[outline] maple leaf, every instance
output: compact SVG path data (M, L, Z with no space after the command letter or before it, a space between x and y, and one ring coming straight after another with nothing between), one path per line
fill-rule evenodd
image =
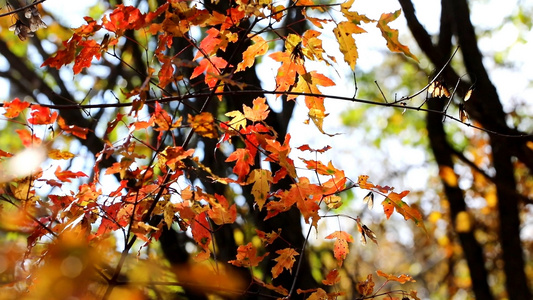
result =
M225 116L231 117L233 119L223 124L227 124L228 127L232 130L238 130L242 129L246 127L246 118L242 112L235 110L237 111L232 111L225 114Z
M376 272L378 276L380 276L386 278L387 281L395 281L400 283L403 284L407 282L417 282L411 276L403 274L398 276L396 276L382 272L381 270L377 270Z
M388 219L392 213L394 209L403 216L405 220L412 219L418 227L422 227L426 231L423 221L422 216L419 211L411 207L401 199L409 193L409 191L404 191L399 194L392 191L382 203L383 207L384 207L384 211Z
M407 46L401 44L398 39L399 35L398 30L390 28L388 24L398 18L401 13L401 10L398 10L393 13L386 13L382 14L376 26L381 30L382 36L386 39L389 50L393 52L400 52L413 59L418 62L420 61L412 54Z
M346 257L349 252L349 248L348 243L354 242L353 241L353 237L348 233L344 231L335 231L335 232L325 237L325 239L336 239L334 243L334 257L335 257L337 261L339 266L342 266L342 264Z
M266 99L263 97L259 97L253 100L253 107L251 108L248 106L243 104L243 108L244 116L249 120L253 122L256 122L265 120L270 112L269 107L266 103Z
M9 102L4 102L3 107L6 111L3 115L7 118L14 118L18 116L22 111L30 106L30 103L25 101L20 101L20 98L16 98Z
M78 137L82 139L86 139L87 134L89 130L88 128L84 128L74 125L67 125L64 119L60 116L59 115L57 122L58 125L63 132L71 134Z
M167 165L171 170L175 170L182 169L186 167L185 163L182 161L191 157L194 153L194 149L190 149L186 150L180 146L170 147L172 146L167 146L164 151L163 151L158 155L159 159L159 163Z
M55 55L50 57L44 61L41 67L48 66L53 67L59 70L62 66L70 63L74 60L76 56L78 43L83 39L80 35L75 34L67 41L63 41L63 46L67 48L62 50L58 50Z
M288 290L286 289L282 286L281 285L277 286L276 286L272 284L267 284L263 282L263 281L256 277L253 278L253 279L255 283L270 290L274 291L279 294L286 296L288 295Z
M160 69L158 73L159 85L161 88L165 88L168 84L172 82L174 78L173 75L174 71L174 67L171 58L167 56L163 55L158 55L158 59L162 64Z
M109 15L109 21L106 16L103 19L103 27L112 32L118 33L116 35L121 35L125 30L132 29L139 29L145 26L145 15L140 12L140 10L133 6L126 6L120 3L115 10Z
M46 107L38 105L33 105L32 110L30 114L32 116L28 119L28 123L35 125L46 125L51 124L55 122L58 116L58 112L56 111L52 113L48 107Z
M250 166L254 164L254 156L252 156L249 150L244 148L240 148L231 153L225 162L237 161L233 169L234 173L239 176L239 181L243 181L250 171Z
M307 169L312 170L316 170L318 174L323 175L333 175L340 171L333 166L331 160L326 167L322 162L314 160L308 160L301 158L300 158L306 165Z
M283 271L284 269L288 270L292 275L292 268L295 261L296 261L295 256L299 255L299 254L295 249L291 248L284 248L286 249L277 250L276 253L280 255L278 257L273 260L277 262L276 264L272 269L271 271L273 276L273 278L277 278Z
M78 43L78 47L81 47L81 50L74 60L73 72L76 74L80 73L83 69L91 66L92 60L93 58L100 59L101 57L101 47L96 41L92 40L85 40Z
M238 247L237 251L236 260L231 260L227 262L236 266L241 267L254 267L258 266L261 261L269 254L268 252L261 256L257 256L257 249L253 246L251 242L246 245L242 245Z
M53 149L48 152L48 157L55 160L67 160L75 157L75 155L68 151L62 151L57 149Z
M340 282L341 279L339 275L339 271L337 269L333 269L326 275L326 279L322 280L322 283L325 285L334 285Z
M375 186L371 183L367 181L369 177L368 175L360 175L358 178L358 185L360 188L370 190L374 188Z
M375 283L374 283L372 274L368 274L366 281L361 282L357 282L356 287L357 291L363 296L371 296L374 290Z
M291 135L287 133L284 142L282 146L277 140L271 139L266 139L266 144L265 149L272 154L264 160L278 163L282 167L286 170L289 175L294 178L296 177L296 172L293 160L288 157L291 149L289 144L290 142Z
M227 61L220 57L215 56L201 60L199 64L193 71L190 78L193 79L205 72L206 74L205 78L205 82L211 89L215 88L216 83L217 85L218 79L210 74L220 75L222 70L228 66Z
M207 220L206 216L207 212L203 212L195 216L194 220L191 224L191 229L193 238L196 242L206 253L210 253L209 246L211 242L211 233L209 230L210 226Z
M272 243L280 236L282 229L280 228L279 227L277 232L272 231L271 233L266 233L260 230L256 229L255 230L257 234L257 235L265 245L273 244Z
M208 215L215 224L220 225L227 224L231 224L235 222L237 215L236 205L234 204L230 207L228 202L226 198L222 195L215 194L215 199L219 201L217 202L210 201L211 209L207 211Z
M76 172L68 171L70 170L61 171L61 167L60 169L59 165L54 173L56 177L60 180L64 182L71 182L70 180L71 178L88 177L86 174L80 171Z
M268 44L260 35L256 35L251 37L251 38L254 43L246 49L243 53L243 61L238 64L237 67L236 72L242 71L249 67L253 66L256 57L266 54L268 50Z
M194 116L189 115L189 121L194 132L204 137L209 138L214 138L214 139L218 138L218 133L217 129L215 125L215 120L212 114L208 112L203 112Z
M16 129L15 131L18 135L22 143L25 147L37 146L41 144L42 140L38 137L36 135L32 135L28 130L20 129Z
M345 62L349 64L352 70L355 71L355 67L358 56L357 46L356 45L355 40L352 35L353 34L365 33L366 31L354 23L350 21L344 21L339 23L333 30L336 38L339 44L339 50L343 53Z
M269 170L259 169L254 169L250 174L247 180L247 184L253 183L252 190L251 192L254 197L255 202L258 206L261 211L267 199L268 195L270 191L270 184L272 181L272 174Z
M309 145L306 144L296 148L302 151L307 151L314 152L323 153L331 149L331 146L326 146L321 149L314 149L309 146Z

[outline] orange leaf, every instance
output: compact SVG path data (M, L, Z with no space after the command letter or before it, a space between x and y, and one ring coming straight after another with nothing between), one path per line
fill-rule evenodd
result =
M231 260L227 262L236 266L241 267L254 267L258 266L261 261L269 254L268 252L261 256L257 256L257 250L253 247L251 242L246 245L242 245L238 247L237 252L236 260Z
M196 242L206 253L210 253L209 246L211 242L211 233L209 230L210 226L207 220L206 216L206 212L203 212L195 216L194 220L191 225L191 229L193 237Z
M31 134L28 130L20 129L18 129L14 131L18 134L21 141L24 146L27 147L36 146L41 144L42 140L36 136Z
M30 106L30 102L20 101L19 98L15 98L10 102L4 102L3 107L6 111L3 115L7 118L14 118L18 116L22 111Z
M59 69L64 65L71 63L75 59L78 44L82 38L79 34L74 34L70 40L63 42L63 46L67 48L62 50L58 50L54 56L50 57L44 61L41 67L48 66L53 67Z
M70 170L61 171L61 167L60 169L59 165L54 173L56 177L60 180L64 182L71 182L71 180L69 179L83 177L88 177L86 174L80 171L76 172L68 171Z
M376 26L381 30L382 35L385 39L387 41L387 45L390 51L395 52L400 52L413 59L418 62L418 60L415 55L412 54L407 46L401 44L398 39L399 35L398 30L390 28L388 24L398 18L401 13L401 10L398 10L393 13L382 14Z
M272 271L273 278L277 278L282 272L285 269L289 270L289 271L292 275L292 268L295 261L296 261L295 256L299 255L299 253L294 249L290 248L286 248L276 251L276 253L280 255L278 257L273 260L277 262L276 265L272 268L271 272Z
M44 107L39 105L32 105L32 110L30 114L32 116L28 119L28 123L35 125L46 125L51 124L55 122L58 116L58 115L57 111L56 111L52 113L48 107Z
M338 270L334 269L333 269L326 275L326 279L321 282L325 285L334 285L339 282L341 278L340 278Z
M81 72L83 68L91 67L92 60L93 58L100 59L101 57L101 47L96 41L92 40L85 40L79 42L78 47L81 47L81 50L75 59L73 69L74 74L77 74Z
M372 274L368 274L366 281L360 282L357 283L356 287L358 292L363 296L370 296L373 292L375 284L373 281L373 277Z
M253 101L253 107L251 108L248 106L243 104L243 108L244 116L252 122L263 121L266 119L270 111L269 112L269 107L266 103L266 99L263 97L259 97L254 100Z
M239 176L239 181L243 181L246 176L250 171L250 166L254 164L254 156L251 155L249 149L239 148L229 156L226 160L226 162L237 161L233 169L234 173Z
M199 64L194 70L190 78L193 79L205 72L206 74L205 78L205 82L210 88L214 88L218 81L218 79L210 74L220 75L222 70L228 65L227 61L220 57L212 56L214 57L206 58L201 60Z
M403 284L407 282L417 282L411 276L403 274L398 276L396 276L382 272L381 270L377 270L377 275L382 277L386 278L387 281L395 281L400 283Z
M260 35L256 35L251 38L254 43L246 49L243 53L243 61L238 64L237 67L236 72L242 71L249 67L253 66L256 57L266 54L268 50L268 44Z
M260 230L256 229L255 228L258 237L262 240L261 241L267 245L271 244L280 236L282 229L280 228L279 227L277 232L272 231L271 233L266 233Z
M342 264L346 257L349 252L349 248L348 244L349 242L353 242L353 237L348 233L344 231L337 231L325 237L327 239L336 239L334 245L334 256L337 260L340 267Z
M86 136L88 132L88 128L84 128L74 125L67 125L64 120L60 115L57 122L61 130L62 130L67 133L71 134L78 137L82 139L86 139Z
M215 197L218 202L213 202L211 209L207 211L209 216L213 221L216 225L230 224L234 223L237 217L236 205L234 204L230 207L228 202L226 198L222 195L215 194Z

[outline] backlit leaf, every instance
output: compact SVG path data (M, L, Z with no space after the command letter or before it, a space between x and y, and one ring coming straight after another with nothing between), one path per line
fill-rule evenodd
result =
M271 269L273 278L277 278L283 271L285 269L289 271L292 275L292 268L296 260L295 256L298 256L299 254L295 249L291 248L287 248L276 251L276 253L280 255L278 257L273 260L277 262L276 265Z
M349 252L349 247L348 243L353 243L353 237L348 233L344 231L337 231L325 237L325 239L336 239L334 245L334 256L337 261L339 266L342 266L343 262L346 258Z
M74 172L67 170L61 171L61 167L60 169L59 165L54 173L56 177L60 180L64 182L71 182L71 180L69 179L84 177L88 177L86 174L80 171L76 172Z
M10 102L5 102L3 103L3 107L6 111L3 115L7 118L14 118L18 116L22 111L30 106L30 103L25 101L20 101L20 99L19 98L15 98Z
M242 71L249 67L253 66L256 57L266 54L268 50L268 44L260 35L256 35L251 38L254 43L246 49L243 53L243 61L238 64L237 67L236 72Z
M387 41L387 45L390 51L395 52L400 52L413 59L418 62L418 59L412 54L407 46L401 44L398 39L399 38L399 34L398 30L390 28L388 24L398 18L401 14L401 10L398 10L393 13L386 13L382 14L376 26L381 30L382 35L385 39Z
M234 173L239 176L239 181L244 181L244 178L249 174L251 165L254 165L254 157L250 153L249 149L239 148L231 154L225 161L228 162L237 161L233 169Z
M272 181L272 175L271 171L262 169L254 169L250 174L247 180L248 185L249 184L253 183L251 194L254 196L255 202L259 208L261 211L267 199L268 195L270 191L270 185Z
M262 121L264 121L267 117L270 111L269 108L268 104L266 104L266 99L263 97L259 97L253 100L253 107L251 108L248 106L243 104L243 108L244 116L249 120L253 122Z
M257 256L257 249L253 246L251 242L246 245L242 245L238 247L237 252L236 260L231 260L227 262L239 267L254 267L258 266L261 261L269 254L268 252L261 256Z
M382 270L377 270L376 272L378 276L384 277L387 281L395 281L400 283L403 284L407 282L417 282L411 276L403 274L398 276L391 275L381 271Z
M355 67L358 57L358 53L355 40L351 34L357 34L366 32L364 29L358 26L354 23L350 21L343 21L338 24L336 28L332 29L338 42L340 47L340 51L344 54L344 61L348 63L353 71L355 71Z
M28 119L28 123L35 125L46 125L51 124L55 122L58 116L58 112L56 110L52 113L48 107L46 107L38 105L34 105L33 104L32 109L30 115L32 116Z

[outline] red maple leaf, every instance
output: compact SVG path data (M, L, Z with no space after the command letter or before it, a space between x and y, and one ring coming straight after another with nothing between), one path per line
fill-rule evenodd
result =
M15 98L10 102L4 102L3 106L6 111L3 115L7 118L14 118L18 116L22 111L30 106L30 103L24 101L20 101L20 99L19 98Z
M32 105L32 110L30 114L32 116L28 119L28 123L35 125L46 125L51 124L55 122L58 116L58 115L57 111L51 113L50 109L47 107L42 106L38 105Z
M69 179L83 177L88 177L86 174L80 171L76 172L68 171L70 170L61 171L61 168L58 166L54 174L60 180L64 182L71 182L71 180Z
M231 154L225 161L228 162L237 161L233 169L234 173L239 176L239 181L243 181L250 171L250 166L254 164L254 156L252 156L249 150L244 148L239 148Z

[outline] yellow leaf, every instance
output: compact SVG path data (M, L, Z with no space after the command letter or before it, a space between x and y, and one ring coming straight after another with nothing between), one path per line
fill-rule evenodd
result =
M355 67L358 56L357 48L355 42L355 40L352 36L352 34L362 33L366 32L366 31L352 22L344 21L339 23L335 29L333 30L340 47L340 51L343 53L345 62L349 64L352 70L355 70Z
M247 180L247 184L253 183L252 190L251 192L254 197L257 204L260 210L262 210L267 198L270 191L270 182L272 182L272 176L270 170L258 169L254 169L250 174Z
M233 130L237 131L241 129L246 127L246 119L244 115L244 114L239 111L232 111L227 113L224 115L233 118L228 122L228 126Z
M413 59L418 62L420 61L412 54L407 46L401 44L398 39L399 38L399 34L398 30L390 28L388 24L398 18L402 10L398 10L393 13L382 14L376 26L381 30L383 36L387 42L387 45L390 51L395 52L400 52Z
M243 53L243 61L238 64L237 67L236 72L242 71L249 67L253 66L256 57L266 54L268 50L268 44L261 36L257 35L252 37L253 44L246 49Z
M455 226L456 232L461 233L469 232L471 231L472 223L471 217L468 212L464 211L462 211L457 214L455 221Z
M75 155L68 151L62 151L57 149L53 149L49 151L48 156L50 158L56 160L67 160L75 157Z
M448 186L453 187L457 187L458 185L458 177L450 166L440 166L439 169L439 175L441 178Z

